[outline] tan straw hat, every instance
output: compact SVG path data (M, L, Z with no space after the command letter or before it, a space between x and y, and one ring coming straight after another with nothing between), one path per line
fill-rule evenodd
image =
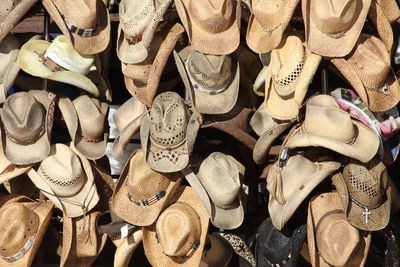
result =
M84 156L88 159L92 160L101 158L105 153L108 136L108 132L106 128L106 121L108 109L108 104L86 95L82 95L72 101L67 98L61 98L59 101L59 107L66 124L71 137L73 146Z
M356 49L349 55L345 58L332 59L331 62L337 67L340 72L356 91L364 102L368 105L369 109L374 112L382 112L390 109L398 103L400 99L400 86L398 81L391 68L390 56L381 40L373 36L361 34L356 45Z
M217 234L208 234L207 236L206 243L204 248L203 255L201 260L204 265L199 265L206 267L224 267L228 266L231 261L233 254L233 250L226 241Z
M234 158L232 156L226 155L220 152L212 152L201 164L197 176L208 196L200 197L201 200L206 199L211 207L211 214L209 214L212 224L220 229L234 229L238 227L242 224L244 218L243 195L241 185L242 181L241 180L244 174L245 167Z
M346 216L341 206L340 198L337 192L332 192L319 195L313 198L310 202L308 207L307 228L307 236L309 253L312 266L319 266L323 267L334 266L358 267L364 265L366 261L371 241L371 234L368 232L360 231L352 226L346 219Z
M318 146L327 148L341 154L358 160L362 162L367 162L373 158L378 151L379 143L379 138L375 131L370 128L360 121L352 120L349 114L345 111L341 110L334 98L328 95L317 95L307 102L304 122L295 129L285 145L288 148Z
M1 114L1 118L4 134L3 138L4 142L5 155L9 161L17 165L23 165L35 163L41 161L49 154L50 148L50 141L53 123L55 104L55 95L46 91L36 90L31 90L28 92L19 92L9 96L3 106Z
M7 94L7 90L12 86L17 75L20 69L19 64L17 60L20 49L20 44L17 38L10 34L0 42L0 62L2 62L0 65L0 103L3 103L6 99Z
M340 167L340 162L328 161L313 162L301 155L297 154L288 158L285 166L281 167L279 160L272 165L267 177L267 189L270 193L269 198L268 209L273 225L279 230L281 230L291 217L300 205L308 196L312 191L316 187L333 172Z
M175 172L180 171L186 167L189 161L189 157L192 151L200 124L197 113L191 113L188 107L177 93L169 91L157 95L153 102L149 113L142 118L140 132L141 143L147 163L154 170L162 172Z
M246 36L246 42L250 49L257 53L266 53L277 47L280 43L282 39L283 33L288 25L296 7L300 0L283 0L285 1L275 0L271 1L265 0L253 0L251 6L252 13L249 20Z
M188 0L175 0L175 4L180 18L185 28L191 43L194 49L202 53L208 54L219 55L229 54L233 52L238 48L240 41L240 35L241 1L237 0L208 0L204 1Z
M66 145L60 143L51 146L50 155L41 162L37 170L32 169L28 172L28 176L36 186L39 189L43 192L45 196L53 202L57 208L61 209L68 217L77 217L85 214L91 210L97 203L99 199L95 184L94 177L89 161L75 152Z
M384 43L387 50L387 51L391 52L393 47L394 40L394 36L392 27L380 5L378 4L376 0L372 0L370 8L368 14L368 18L372 23L375 28L380 40Z
M82 56L77 52L69 41L65 35L59 35L51 43L43 40L31 39L21 47L21 50L18 58L21 69L31 75L73 85L97 97L99 93L98 89L92 81L86 76L89 72L94 62L94 56ZM75 1L67 1L71 3Z
M151 225L155 221L162 210L177 189L182 180L183 176L177 173L171 174L160 173L153 170L146 164L142 150L138 149L132 153L131 157L127 162L121 174L113 194L112 205L115 214L132 225L145 226Z
M45 233L51 217L52 211L54 205L50 202L27 202L21 199L21 201L16 200L3 205L0 209L0 223L3 227L0 227L0 266L19 267L26 267L31 266L37 252L40 246L43 237Z
M315 0L306 0L302 2L302 12L305 26L307 46L311 51L322 56L329 57L343 57L350 53L354 46L360 34L364 24L371 4L371 0L347 0L333 1L325 0L321 1Z
M302 105L308 89L308 87L312 80L321 60L321 56L313 54L304 47L300 38L294 36L290 36L283 41L280 46L271 52L271 60L269 65L265 82L265 109L273 118L283 120L290 120L296 118Z
M400 9L398 3L397 4L396 0L375 0L377 3L381 8L382 9L385 16L390 23L391 24L392 24L397 21L400 17Z
M188 187L180 187L175 199L160 215L157 220L152 226L143 227L143 238L144 250L147 258L152 266L199 266L202 257L208 229L209 217L205 209L192 188Z
M61 0L43 0L43 5L62 32L73 45L78 53L85 55L92 55L97 54L106 49L110 41L110 20L108 11L104 1L100 0L71 0L67 1Z
M229 112L235 105L238 97L240 73L239 64L233 55L212 55L204 54L195 50L191 46L187 46L178 53L174 52L174 56L177 67L186 89L186 93L190 94L197 111L203 114L223 114Z
M139 63L145 60L148 56L148 51L154 35L158 29L159 22L163 21L163 17L173 0L148 0L138 1L122 0L119 5L119 13L120 21L118 29L117 49L116 50L118 56L122 63L132 64Z
M385 165L376 158L366 164L362 164L358 162L354 161L344 167L342 173L336 174L333 178L333 182L339 194L341 201L342 209L346 211L347 219L353 226L359 229L369 231L377 231L386 227L389 222L391 205L391 191L388 185L388 174Z
M25 1L17 0L2 0L2 7L0 10L0 43L8 34L19 22L25 15L35 4L38 0L23 0Z

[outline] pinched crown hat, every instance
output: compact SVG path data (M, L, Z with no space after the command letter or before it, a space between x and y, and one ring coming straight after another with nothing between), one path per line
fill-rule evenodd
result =
M197 113L191 113L188 107L177 93L170 91L160 94L155 98L150 109L150 113L143 117L141 122L140 133L141 143L147 163L154 170L162 172L175 172L180 171L186 167L189 160L189 156L192 151L200 124Z
M326 0L321 1L315 0L306 0L302 2L302 10L305 26L307 46L311 51L322 56L329 57L343 57L350 53L354 46L360 34L365 21L371 4L371 0L342 0L338 1Z
M10 34L3 39L5 40L0 41L0 62L2 62L0 66L0 103L3 103L6 99L7 94L7 90L12 86L17 75L20 69L19 64L17 60L20 49L20 44L17 38Z
M131 224L141 226L147 226L153 224L164 207L171 198L184 177L177 173L171 174L162 173L154 171L146 164L142 150L138 149L132 153L123 170L114 191L112 203L114 212L121 218Z
M68 1L60 0L43 0L43 5L62 32L72 44L79 54L90 55L98 54L108 47L110 40L110 20L108 11L105 2L101 0L72 0Z
M391 204L391 197L390 188L388 185L388 174L385 165L376 158L366 164L362 164L358 162L354 161L344 167L342 173L337 173L333 178L333 182L339 194L343 208L346 212L348 221L355 227L362 230L371 231L377 231L386 227L389 221Z
M382 112L388 110L396 105L400 99L400 86L398 81L391 68L390 56L381 40L373 36L362 34L357 42L355 50L345 58L332 59L331 61L356 91L364 102L368 105L369 109L374 112Z
M201 53L217 55L229 54L233 52L238 48L240 41L240 35L241 1L235 0L208 0L204 1L188 0L176 0L175 3L179 16L185 28L193 48Z
M46 91L36 90L31 90L28 92L19 92L9 96L3 106L1 114L1 119L5 134L3 137L4 141L5 155L10 162L17 165L25 165L35 163L41 161L49 154L51 133L52 129L55 105L55 95Z
M65 213L67 217L77 217L85 214L93 208L97 203L99 199L92 170L89 161L75 152L70 148L63 144L59 143L51 146L50 155L41 162L37 170L31 169L28 173L29 177L38 189L39 189L54 203L56 207L60 209Z
M305 119L303 123L299 125L292 132L285 145L288 148L315 146L316 147L320 146L330 149L348 157L356 159L362 162L367 162L375 156L379 147L379 137L374 130L370 128L363 123L356 120L352 120L349 114L345 111L341 110L334 98L328 95L317 95L308 100L306 107Z
M265 0L253 0L251 6L252 13L249 20L246 37L247 46L257 53L266 53L277 47L281 42L284 31L288 25L296 7L300 0L283 0L285 1L275 0L271 1Z

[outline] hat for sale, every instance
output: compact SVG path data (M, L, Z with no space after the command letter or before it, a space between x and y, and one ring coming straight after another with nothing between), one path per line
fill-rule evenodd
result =
M32 169L28 172L28 176L36 186L48 198L54 203L56 207L60 209L65 213L67 217L78 217L85 214L93 208L99 200L92 169L88 160L74 151L66 145L59 143L51 146L50 155L41 162L37 170Z
M397 0L375 0L377 3L381 8L385 16L390 23L391 24L392 24L397 20L400 18L400 9L398 3L395 1Z
M288 158L285 166L280 166L279 160L272 165L267 177L267 189L270 194L268 206L268 210L274 227L281 230L291 217L300 205L308 196L312 191L316 187L333 172L339 168L341 163L333 161L327 161L313 162L301 155L297 154Z
M381 40L373 36L362 34L357 42L356 47L352 53L345 58L332 59L331 61L356 91L361 98L368 106L371 111L376 112L382 112L394 107L400 101L400 86L398 81L391 68L390 56Z
M0 223L2 226L0 229L0 238L2 241L0 244L0 265L3 266L17 267L24 266L31 266L37 252L40 246L43 237L49 224L54 204L50 202L28 202L24 199L19 199L21 200L9 201L0 208Z
M305 34L308 48L316 54L326 57L343 57L350 53L359 37L364 24L371 4L371 0L352 0L330 1L306 0L302 2L302 13L304 18L305 30Z
M296 7L298 6L299 0L286 0L282 1L276 0L272 1L264 0L253 0L251 6L252 13L249 19L246 37L247 46L257 53L266 53L277 47L281 42L283 33L288 25Z
M59 107L60 109L66 124L74 146L80 153L88 159L92 160L101 158L105 152L108 136L107 129L105 129L106 117L108 109L108 104L97 99L86 95L82 95L71 101L67 98L61 98L59 101Z
M345 111L341 110L334 98L328 95L317 95L308 100L306 107L305 119L303 123L298 125L286 142L285 147L289 148L314 146L315 147L324 147L346 156L356 159L362 162L367 162L375 156L379 147L379 137L374 130L363 123L356 120L352 120L349 114Z
M178 53L174 52L174 56L177 67L181 77L184 82L186 90L186 94L190 94L197 111L203 114L223 114L229 112L235 105L238 97L240 76L239 63L232 55L212 55L204 54L195 50L191 46L187 46Z
M21 69L33 76L47 79L69 84L81 89L97 97L100 95L98 89L92 81L86 76L89 72L94 62L94 57L81 55L76 51L66 36L62 35L58 35L51 43L46 41L32 38L21 47L21 50L18 58ZM70 3L75 1L66 1Z
M319 195L313 198L310 202L308 207L307 226L307 236L310 259L313 266L349 266L353 267L360 266L364 266L366 261L371 241L371 234L368 232L360 231L349 223L346 218L345 212L342 208L340 197L337 192L332 192Z
M68 42L72 43L77 52L83 55L91 55L98 54L106 49L110 42L110 17L105 2L101 0L72 0L68 1L60 0L43 0L43 5L51 17L66 37Z
M1 119L3 126L4 134L3 139L4 143L4 153L8 160L14 164L19 165L26 165L38 162L44 159L49 154L51 133L52 129L55 105L55 95L43 90L31 90L28 92L19 92L9 96L3 106L1 114Z
M155 221L162 210L177 189L182 180L183 176L177 173L168 174L155 171L148 166L145 160L143 151L140 148L132 153L131 157L127 162L121 174L113 194L112 205L114 211L116 215L133 225L144 226L150 225Z
M117 50L117 54L122 63L135 64L144 61L148 56L149 49L154 35L158 29L158 24L163 21L163 17L173 0L148 0L138 1L122 0L119 6L119 13L120 21L118 29Z
M0 103L3 103L6 99L7 94L7 90L12 86L20 69L19 64L17 61L20 49L20 44L17 38L10 34L4 38L0 43L0 62L3 62L0 66Z
M386 227L389 222L391 203L391 197L390 188L388 185L388 174L385 165L376 158L366 164L362 164L358 162L354 161L346 165L343 169L342 173L335 174L333 178L333 182L339 194L343 208L346 212L347 220L355 227L362 230L371 231L377 231Z
M271 60L268 67L265 83L265 109L273 118L283 120L290 120L297 117L301 108L309 86L312 80L321 60L321 56L314 54L305 48L300 38L294 36L290 36L284 40L280 46L271 52Z
M205 1L187 0L176 0L175 4L179 16L185 28L191 43L194 49L202 53L216 55L224 55L232 53L238 48L240 41L240 29L241 7L241 1L235 0L209 0Z
M203 253L208 229L209 219L207 212L195 193L192 188L181 186L177 192L174 199L171 203L159 216L156 222L150 226L143 227L143 243L146 256L152 266L199 266Z
M213 233L214 234L208 234L207 236L201 261L204 262L206 267L228 267L233 255L233 250L226 241L217 234Z
M156 96L153 102L149 113L144 116L141 121L140 133L141 143L147 163L153 170L167 173L180 171L186 167L189 161L189 155L191 154L200 124L198 114L190 112L189 108L178 94L169 90Z

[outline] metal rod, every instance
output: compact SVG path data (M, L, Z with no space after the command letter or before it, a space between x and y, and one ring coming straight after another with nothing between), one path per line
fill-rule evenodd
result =
M322 76L322 87L321 85L322 92L320 93L327 94L328 86L328 76L327 71L324 65L322 68L321 78Z

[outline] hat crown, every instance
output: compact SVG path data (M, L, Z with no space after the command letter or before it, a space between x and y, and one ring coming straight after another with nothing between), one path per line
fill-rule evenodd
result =
M81 29L92 29L96 28L98 20L98 14L97 9L99 0L80 0L70 1L58 0L54 0L55 5L65 20L69 23Z
M0 229L0 256L5 257L10 257L15 255L22 250L24 246L29 240L31 238L35 236L38 230L39 226L39 217L37 214L21 203L13 202L6 205L0 209L0 222L2 226Z
M194 209L188 204L180 202L176 202L163 211L157 220L156 225L156 232L159 240L159 244L162 249L164 254L171 257L178 256L188 256L192 249L197 249L201 234L202 231L200 218Z
M261 24L263 31L267 32L271 32L271 33L284 24L283 17L285 11L284 8L287 1L283 0L254 0L252 6L252 11L256 20Z
M122 1L120 8L120 14L122 26L125 34L130 35L134 35L139 33L143 33L150 24L154 15L156 8L153 1L149 0L145 0L143 1Z
M87 137L93 140L99 140L101 136L104 132L104 126L105 118L107 110L107 105L102 103L96 98L92 98L86 95L82 95L73 101L74 106L76 110L79 122L80 130L83 137Z
M0 43L0 62L2 62L2 64L0 64L0 83L4 82L3 80L9 69L11 64L16 61L18 55L19 47L19 43L17 39L13 36L11 35L7 35Z

